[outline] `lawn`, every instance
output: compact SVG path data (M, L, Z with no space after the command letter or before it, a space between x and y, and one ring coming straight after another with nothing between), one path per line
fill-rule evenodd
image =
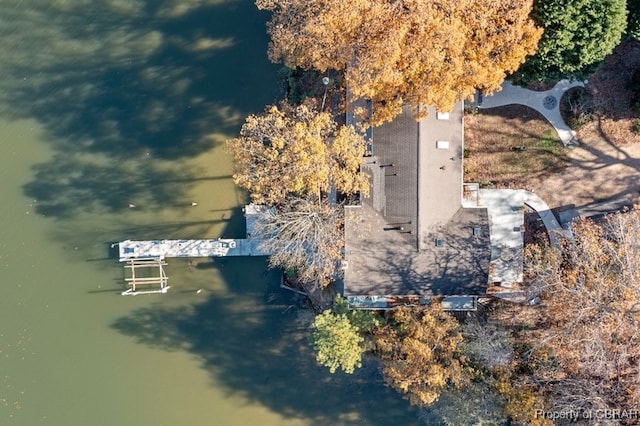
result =
M565 167L568 163L567 149L563 146L553 127L536 111L524 106L511 105L474 112L467 112L465 116L465 145L464 178L465 182L478 182L482 187L493 186L500 188L527 188L527 181L533 177L538 177Z

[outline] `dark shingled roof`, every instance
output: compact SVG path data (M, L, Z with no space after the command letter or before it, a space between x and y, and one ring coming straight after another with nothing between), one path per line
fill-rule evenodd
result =
M363 200L361 206L347 207L345 231L345 259L344 296L401 295L483 295L486 291L490 258L489 230L487 212L484 208L462 209L463 109L460 101L446 120L439 120L435 110L429 109L427 118L417 123L408 108L392 122L373 129L372 157L367 157L362 169L369 174L372 185L371 195ZM443 147L437 148L438 141L445 141Z

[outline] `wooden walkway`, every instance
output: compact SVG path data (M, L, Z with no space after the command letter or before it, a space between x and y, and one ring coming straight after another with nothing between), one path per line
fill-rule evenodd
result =
M119 243L119 253L120 261L125 261L137 258L185 258L208 257L243 256L266 256L269 254L260 249L260 240L256 239L206 239L204 240L152 240L148 241L126 240Z
M255 221L266 211L266 207L249 204L243 209L246 222L247 238L241 239L213 239L191 240L184 239L176 240L126 240L118 243L120 261L124 262L139 258L155 258L159 259L170 258L224 257L229 256L266 256L270 255L260 248L262 240L251 237Z

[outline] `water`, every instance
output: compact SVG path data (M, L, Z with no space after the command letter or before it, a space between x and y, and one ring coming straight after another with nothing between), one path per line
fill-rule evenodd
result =
M332 375L316 364L306 342L305 313L289 308L296 300L278 288L278 274L265 268L265 259L197 259L191 269L184 260L169 260L167 271L172 288L167 295L121 297L123 269L110 255L108 243L126 238L197 238L242 235L241 206L247 199L231 182L232 165L222 141L235 135L245 116L280 98L278 67L268 63L266 56L265 18L250 1L0 0L0 187L0 425L361 425L414 424L417 414L382 384L373 364L354 376Z

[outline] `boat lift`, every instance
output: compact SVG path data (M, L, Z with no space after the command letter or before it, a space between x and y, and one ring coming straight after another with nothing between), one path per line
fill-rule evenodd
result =
M129 295L166 293L170 287L168 284L168 278L164 270L163 266L167 265L163 257L147 257L145 258L133 258L127 261L125 267L125 280L129 288L121 293L123 295Z

